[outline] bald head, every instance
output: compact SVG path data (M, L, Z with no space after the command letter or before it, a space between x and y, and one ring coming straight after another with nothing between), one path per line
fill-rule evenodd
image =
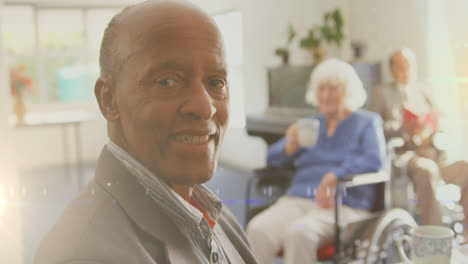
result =
M408 48L402 48L394 52L393 52L390 58L390 70L393 77L396 82L403 85L408 85L409 82L416 80L416 59L414 53Z
M109 80L114 80L119 73L122 67L132 56L145 49L149 45L154 44L155 38L159 38L162 41L169 39L183 41L188 36L190 32L197 32L193 29L203 27L207 29L206 36L210 38L217 38L221 40L219 31L213 20L203 11L197 7L184 1L148 0L137 5L129 6L113 17L109 23L104 33L100 51L100 60L101 76ZM174 36L183 31L185 36Z

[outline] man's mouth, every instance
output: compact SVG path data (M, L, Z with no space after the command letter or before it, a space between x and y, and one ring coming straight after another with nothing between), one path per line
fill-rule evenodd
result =
M209 141L210 138L214 137L214 135L212 136L208 135L202 136L197 136L180 134L173 137L173 138L175 141L187 144L198 145L203 144Z

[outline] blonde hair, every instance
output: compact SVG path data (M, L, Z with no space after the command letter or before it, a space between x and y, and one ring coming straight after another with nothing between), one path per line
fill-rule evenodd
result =
M360 79L351 65L341 60L332 58L334 59L327 59L316 67L311 74L305 99L308 104L317 105L316 90L322 83L331 81L334 82L338 82L344 86L346 95L345 106L348 110L353 111L362 107L366 100L367 96Z

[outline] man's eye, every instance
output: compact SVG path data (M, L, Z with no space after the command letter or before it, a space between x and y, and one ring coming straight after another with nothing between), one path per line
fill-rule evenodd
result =
M209 83L209 85L217 89L223 89L225 86L225 82L221 80L210 80Z
M173 87L177 84L176 80L169 78L164 78L166 79L162 79L156 80L156 83L160 85L160 86L167 87Z

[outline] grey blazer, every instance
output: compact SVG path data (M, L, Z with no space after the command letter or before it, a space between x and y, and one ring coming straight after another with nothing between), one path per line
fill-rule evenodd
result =
M89 264L104 263L140 264L169 263L179 264L188 263L198 263L198 258L185 237L171 220L153 200L146 194L145 190L130 173L105 147L99 159L94 178L66 208L54 227L48 232L41 242L35 257L34 264L46 264L85 263ZM243 263L257 263L250 249L243 230L227 208L224 206L217 223L218 228L222 228L226 235L218 238L229 240L233 246L224 249L227 256L232 264Z

